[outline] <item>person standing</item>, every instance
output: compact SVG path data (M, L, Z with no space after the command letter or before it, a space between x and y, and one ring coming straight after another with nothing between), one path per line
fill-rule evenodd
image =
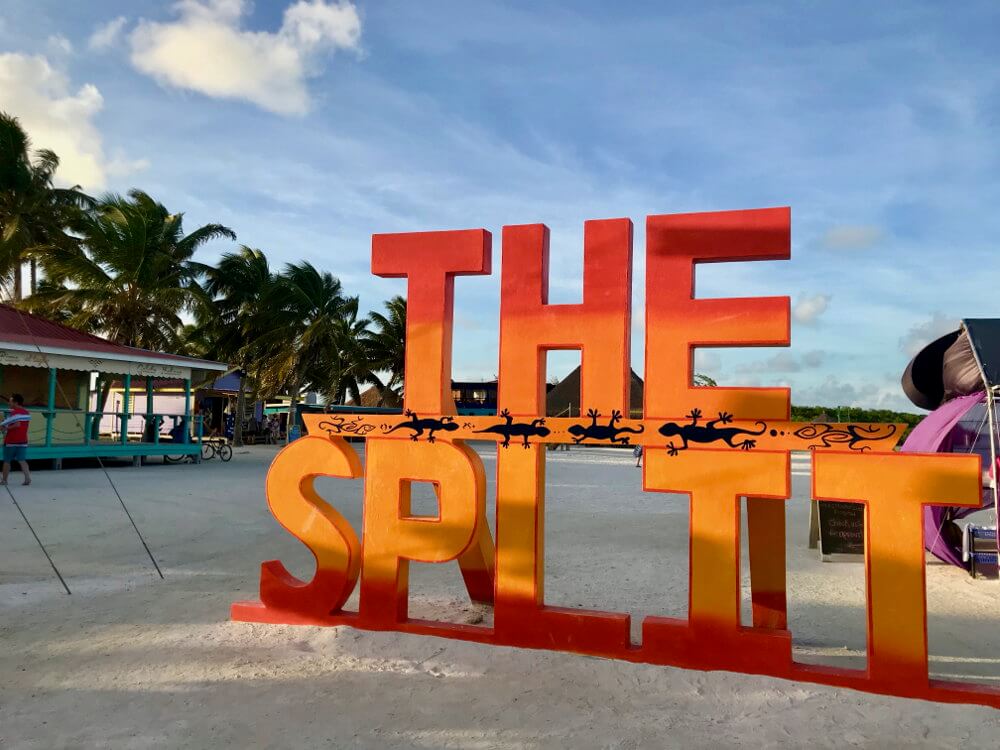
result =
M24 401L22 394L14 393L9 400L11 408L7 418L0 422L0 428L4 433L2 476L0 484L7 485L12 460L17 462L24 475L24 485L30 485L31 479L26 456L28 441L28 433L31 417L30 412L23 407Z

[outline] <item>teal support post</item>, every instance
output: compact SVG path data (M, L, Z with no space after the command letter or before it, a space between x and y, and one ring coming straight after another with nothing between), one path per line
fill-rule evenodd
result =
M129 403L131 395L131 374L125 374L123 382L124 386L123 393L123 404L121 418L120 441L122 445L127 444L128 436Z
M147 440L151 440L158 443L159 430L157 421L154 415L153 401L154 397L153 392L153 377L147 377L146 382L146 422Z
M187 377L184 381L185 405L185 414L183 436L183 443L190 443L191 408L191 379ZM199 426L199 443L200 441L200 424Z
M57 372L55 368L49 368L48 399L46 417L45 446L50 447L52 443L55 415L55 404L56 382Z
M102 384L102 374L97 371L95 381L95 388L94 411L90 427L89 438L92 440L99 441L100 435L100 426L103 415L102 412L104 406L101 402Z

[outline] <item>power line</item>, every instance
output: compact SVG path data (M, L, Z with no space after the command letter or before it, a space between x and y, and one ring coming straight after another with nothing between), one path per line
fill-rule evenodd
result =
M65 590L67 595L71 595L71 591L52 558L41 541L14 495L9 486L5 484L5 487L15 507L18 511L49 563L59 580Z
M115 494L125 514L136 533L152 564L160 578L164 580L164 576L144 537L139 529L122 496L110 475L100 456L94 455L103 473ZM43 352L36 339L22 312L17 307L13 307L21 323L32 342L39 355L44 359L47 367L50 363L47 355ZM70 403L67 395L57 378L55 383L62 397L66 403ZM70 411L80 429L82 435L85 431L84 425L81 424L78 416L75 411ZM8 486L8 492L11 496L13 501L13 496ZM50 415L49 418L54 420L54 415ZM24 517L23 510L20 514ZM28 522L26 516L24 521ZM31 533L35 534L33 528ZM64 580L62 585L66 586ZM60 581L63 580L60 574ZM47 551L45 556L48 557ZM49 558L50 563L53 561ZM103 408L101 412L103 415ZM68 586L67 593L69 593ZM55 572L59 575L58 571Z

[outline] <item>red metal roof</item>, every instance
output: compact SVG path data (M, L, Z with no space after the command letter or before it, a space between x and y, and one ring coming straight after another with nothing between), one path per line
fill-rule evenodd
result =
M141 357L166 360L183 361L194 367L199 363L212 364L220 364L214 362L178 355L167 354L144 349L116 344L107 340L19 310L9 306L0 304L0 347L4 342L43 348L57 348L78 350L122 357Z

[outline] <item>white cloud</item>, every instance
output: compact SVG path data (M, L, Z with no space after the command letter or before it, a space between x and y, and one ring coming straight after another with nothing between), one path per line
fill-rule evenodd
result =
M109 176L117 178L132 175L147 170L150 166L150 161L144 158L134 159L129 158L117 150L107 162L106 167L106 171Z
M96 27L88 40L88 46L91 50L98 51L107 49L113 46L118 40L124 27L128 21L124 16L120 16Z
M913 326L899 341L900 349L910 357L914 356L925 346L938 338L959 328L960 320L945 315L939 312L935 312L930 319Z
M72 93L67 77L51 66L45 57L8 53L0 55L0 91L4 92L1 105L7 113L17 117L31 138L35 148L51 149L60 157L59 179L66 184L79 184L87 189L104 188L106 177L101 137L93 121L103 105L103 98L95 86L87 83Z
M786 373L799 372L805 369L813 369L821 366L824 359L824 352L817 350L812 350L798 357L787 351L781 351L766 359L761 361L750 362L739 366L734 370L738 373Z
M891 409L914 413L914 407L905 397L897 379L891 377L866 381L858 384L830 375L818 386L810 388L796 388L793 392L793 403L804 405L819 405L833 408L840 407L851 407ZM847 419L849 415L842 413L841 418Z
M832 227L825 232L821 239L822 246L831 250L857 250L870 248L883 239L885 233L880 227L868 225L843 225Z
M694 362L694 366L695 372L709 374L716 373L721 369L722 363L721 358L718 353L709 349L699 349L695 349Z
M795 303L792 310L792 315L795 321L804 325L814 325L818 319L827 309L832 297L826 294L816 294L812 295L802 295Z
M106 188L108 176L123 177L145 168L149 163L142 159L131 159L116 151L109 160L104 153L102 138L95 121L105 102L96 86L86 83L73 92L68 77L44 56L33 56L16 53L0 53L0 109L17 118L30 137L34 148L53 150L61 160L56 182L63 185L79 185L89 192Z
M179 16L175 22L163 23L142 20L130 36L132 65L164 85L198 92L211 97L247 100L266 110L285 115L304 115L312 103L306 80L316 74L321 56L339 49L357 49L362 26L356 7L350 1L299 0L285 10L281 28L275 33L243 30L240 23L251 7L246 0L181 0L173 5Z
M57 56L66 56L72 54L73 50L73 45L65 36L59 35L52 35L47 38L46 46L50 54Z

